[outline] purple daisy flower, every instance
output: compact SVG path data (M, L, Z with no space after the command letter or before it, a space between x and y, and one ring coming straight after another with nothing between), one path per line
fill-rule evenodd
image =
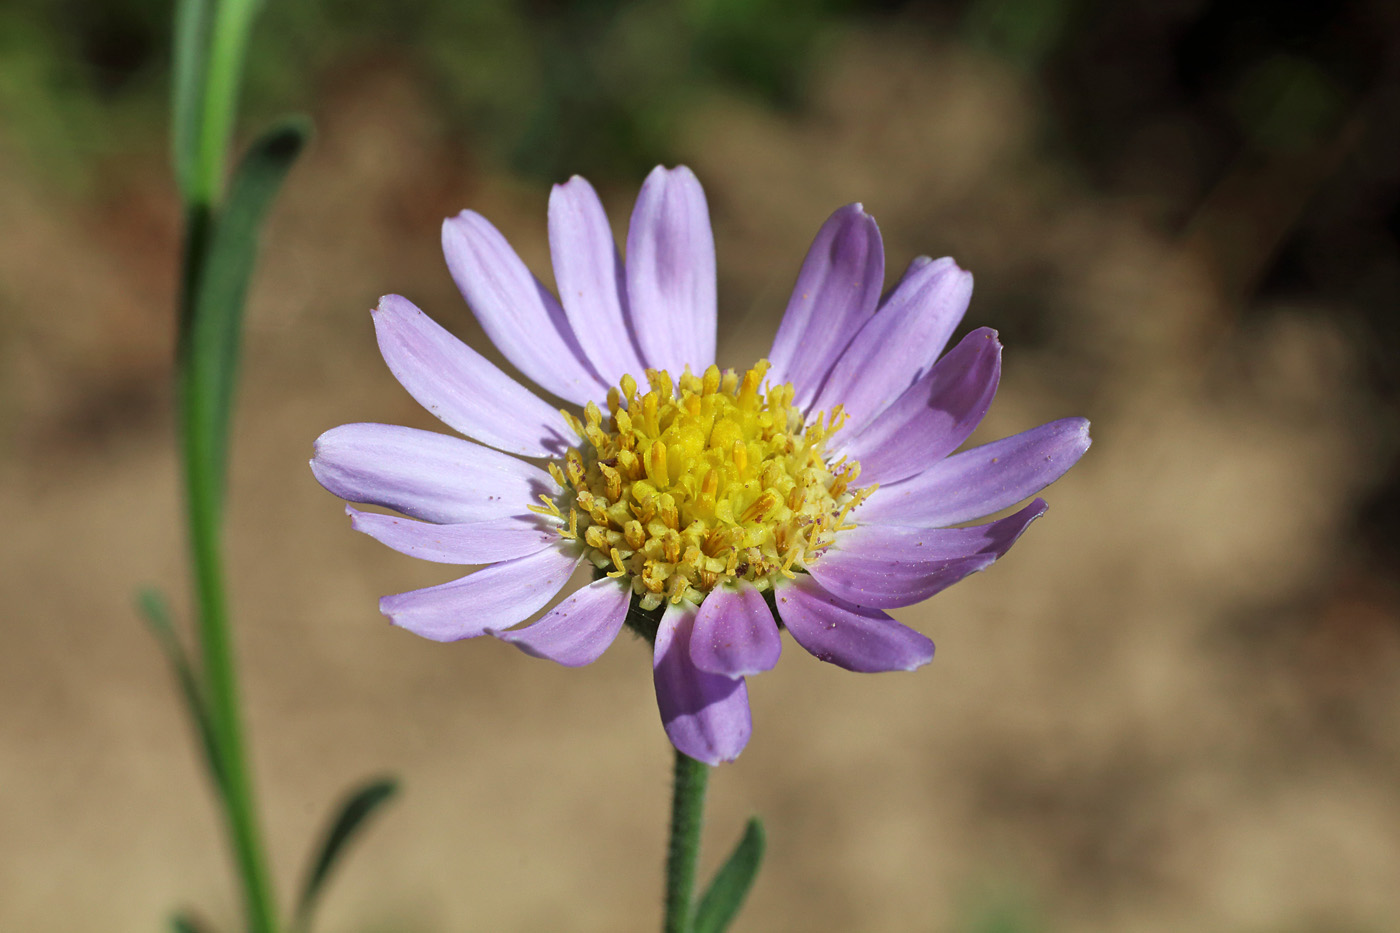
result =
M858 203L841 208L822 226L807 256L768 357L742 373L717 368L715 250L703 189L689 168L656 168L641 188L630 222L624 264L595 190L579 176L552 190L547 218L559 299L542 286L490 222L469 210L443 223L443 246L452 276L492 342L523 375L576 409L558 410L444 330L403 297L386 296L373 314L379 345L391 372L419 403L470 440L393 425L350 423L319 437L311 467L320 484L344 500L390 508L408 518L348 509L354 528L411 557L484 568L444 584L382 598L379 608L397 625L439 642L490 634L532 655L577 667L595 661L619 634L631 605L662 611L654 645L654 681L663 725L675 748L708 765L736 758L752 730L744 677L773 668L781 652L779 620L804 650L853 672L912 670L932 660L934 644L884 611L920 601L997 560L1047 507L1040 498L999 521L965 526L1029 498L1065 473L1090 445L1086 420L1068 418L956 454L988 409L999 380L1001 348L995 332L982 327L942 354L969 301L973 278L950 259L917 258L883 299L884 254L877 225ZM514 629L555 597L583 561L598 577L529 626Z

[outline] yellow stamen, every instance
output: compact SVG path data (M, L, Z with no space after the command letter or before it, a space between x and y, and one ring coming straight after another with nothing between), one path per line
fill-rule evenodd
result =
M840 405L819 414L809 425L793 405L795 392L791 384L764 385L769 366L762 360L744 374L709 366L699 375L687 369L674 379L666 370L646 370L649 389L639 397L636 379L626 374L607 395L607 412L590 402L581 417L565 415L583 442L548 468L564 492L531 510L569 521L558 533L581 542L591 559L610 576L629 578L645 609L655 608L663 601L700 601L717 586L742 578L765 590L781 579L792 577L821 555L873 488L849 489L859 478L859 464L842 459L828 464L823 445L847 419Z

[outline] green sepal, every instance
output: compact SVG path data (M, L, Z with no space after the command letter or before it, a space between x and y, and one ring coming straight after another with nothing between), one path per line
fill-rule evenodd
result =
M765 847L765 835L761 820L755 816L749 820L743 835L730 856L718 871L698 905L691 929L692 933L723 933L738 914L759 870Z
M336 818L329 826L306 877L297 906L292 929L303 932L308 930L311 916L320 893L333 869L349 843L366 824L366 820L381 806L397 794L399 785L395 778L380 778L369 781L346 796L338 808Z
M624 623L627 628L654 646L661 619L668 605L665 600L653 610L645 610L640 607L642 597L634 593L630 599L628 608Z
M137 593L137 607L147 624L148 628L165 654L179 685L186 709L199 737L206 765L217 787L224 788L223 771L202 686L176 633L168 605L163 595L155 589L144 588ZM182 917L172 918L172 925Z

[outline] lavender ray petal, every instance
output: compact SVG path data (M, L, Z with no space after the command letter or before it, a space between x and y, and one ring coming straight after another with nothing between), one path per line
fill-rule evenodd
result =
M566 583L581 558L557 546L520 558L491 565L459 579L435 586L384 597L380 601L380 610L393 624L435 641L452 641L481 636L489 630L505 629L522 621L541 609Z
M972 291L973 275L959 268L951 258L934 260L920 256L911 263L903 277L836 362L813 406L813 410L825 410L842 403L848 418L848 431L858 432L930 370L965 313Z
M934 654L934 644L920 633L902 625L880 610L856 605L826 591L811 576L799 575L797 579L779 588L775 596L779 613L792 636L804 649L819 659L856 672L878 672L915 669L929 662Z
M823 560L810 566L812 576L819 581L828 592L859 605L883 609L903 607L921 602L972 574L984 570L995 561L995 557L979 555L950 560L927 566L919 573L908 567L900 568L904 573L891 572L887 562L849 558L840 562Z
M523 629L490 632L497 638L512 644L527 654L551 660L568 667L578 667L592 663L613 643L625 620L630 598L630 588L614 579L604 577L575 592L537 622Z
M853 514L858 522L940 527L952 525L989 515L1032 496L1061 477L1073 466L1090 446L1089 423L1083 418L1066 418L946 458L920 474L877 490Z
M444 221L442 232L443 251L453 278L490 340L520 372L550 393L577 404L605 397L607 387L590 367L558 301L534 277L497 229L477 213L467 211Z
M682 166L669 170L659 165L649 174L640 191L629 225L625 268L629 308L642 359L649 367L666 369L677 377L688 364L697 375L714 362L716 333L716 279L714 242L703 188L689 168Z
M476 522L444 524L421 522L403 517L362 511L346 506L353 528L406 555L433 562L464 565L496 563L528 555L559 542L559 533L537 515L528 514Z
M1005 554L1028 526L1049 508L1045 500L1038 498L1014 514L986 524L953 528L935 528L887 524L859 524L838 534L834 547L872 560L894 560L930 562L987 553Z
M644 372L626 309L626 282L624 268L604 209L593 187L582 177L575 176L564 184L553 187L548 206L549 236L553 266L560 299L572 329L593 367L607 384L616 385L625 373L642 380Z
M731 677L739 677L769 670L775 666L781 653L781 638L773 616L761 592L750 583L740 578L735 589L720 587L710 592L699 608L690 643L690 659L699 670Z
M839 209L823 224L806 256L770 352L769 384L793 383L795 405L806 410L817 397L832 366L875 311L883 283L884 257L881 236L874 220L858 202Z
M668 737L678 750L696 760L712 765L734 760L747 744L752 727L745 680L699 670L692 662L690 648L697 609L691 604L670 604L666 609L657 632L654 655L654 681L661 718Z
M557 494L558 486L544 470L511 456L456 437L394 425L359 423L332 428L316 439L311 466L314 476L326 489L345 500L390 508L415 518L443 524L482 521L520 514L542 494Z
M860 605L881 608L895 608L921 602L975 572L983 571L1004 554L1026 528L1047 509L1044 500L1038 499L1014 515L983 526L955 529L930 529L874 525L861 526L838 534L835 546L807 565L810 575L830 593Z
M961 446L981 422L996 392L1001 368L1001 346L994 331L986 327L973 331L919 380L855 436L833 449L861 462L860 481L890 484L922 472Z
M383 296L373 317L381 354L395 377L416 401L451 428L498 449L530 457L559 457L571 445L569 429L558 411L429 318L425 313L399 295Z

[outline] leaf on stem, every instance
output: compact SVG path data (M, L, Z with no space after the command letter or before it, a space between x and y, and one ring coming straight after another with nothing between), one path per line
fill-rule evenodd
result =
M175 630L167 602L159 591L151 588L144 588L137 593L137 606L151 632L164 652L178 681L187 711L200 738L206 764L216 785L222 789L224 782L222 769L202 687ZM183 917L178 916L171 920L173 925Z
M749 820L742 838L716 875L700 902L692 926L692 933L723 933L730 925L739 911L758 872L765 848L765 835L761 821L755 816Z
M189 425L202 439L198 453L215 465L221 487L226 466L229 422L236 377L244 305L263 219L289 170L311 135L310 122L303 117L289 117L278 122L255 141L236 169L226 204L213 221L213 231L205 251L188 259L199 264L183 370L189 382L185 385L185 404L194 407Z
M169 918L169 928L172 933L212 933L210 928L192 918L189 914L179 913Z
M308 929L309 920L320 892L347 845L365 825L367 819L383 804L398 793L398 781L392 778L382 778L369 781L348 795L340 806L337 817L331 824L319 848L319 852L306 878L296 910L294 929L304 931Z

